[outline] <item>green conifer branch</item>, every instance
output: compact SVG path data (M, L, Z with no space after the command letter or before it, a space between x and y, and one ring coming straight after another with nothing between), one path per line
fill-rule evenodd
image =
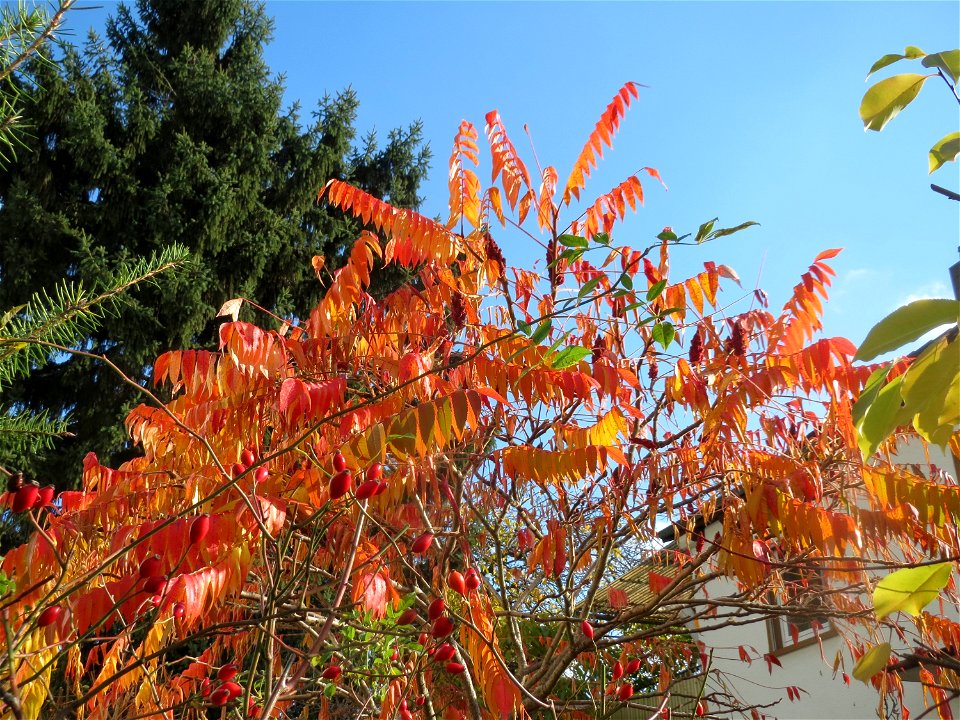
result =
M116 315L124 300L123 293L142 282L154 282L158 275L187 262L188 252L183 246L174 245L149 258L117 268L112 286L103 289L88 291L79 284L63 282L54 289L52 297L45 289L35 294L25 306L8 311L0 321L0 389L17 377L24 376L49 360L49 351L39 343L51 343L69 348L80 342L98 327L102 318L108 315Z

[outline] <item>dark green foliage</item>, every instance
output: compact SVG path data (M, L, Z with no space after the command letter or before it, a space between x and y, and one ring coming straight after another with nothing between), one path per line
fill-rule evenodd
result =
M14 81L30 78L23 114L34 134L16 160L0 172L0 309L24 304L34 292L63 281L108 287L122 264L178 242L191 250L192 264L160 278L154 287L136 288L117 316L107 318L77 346L107 356L135 379L146 382L153 359L167 349L215 345L214 315L227 299L243 296L283 316L312 307L322 290L310 266L311 255L325 255L329 270L338 267L360 227L315 202L316 192L331 177L346 179L401 206L417 206L417 191L429 159L418 124L391 133L381 148L371 136L357 144L353 126L358 102L351 90L323 99L307 126L301 126L297 108L282 109L282 83L272 78L261 54L272 27L262 8L248 0L138 0L136 12L120 5L103 39L92 36L82 49L68 49L57 66L32 64ZM0 458L0 462L64 487L77 481L82 455L91 450L115 462L136 451L125 446L121 420L135 401L134 391L107 369L83 357L57 358L5 391L4 406L70 416L75 439L58 444L57 455Z

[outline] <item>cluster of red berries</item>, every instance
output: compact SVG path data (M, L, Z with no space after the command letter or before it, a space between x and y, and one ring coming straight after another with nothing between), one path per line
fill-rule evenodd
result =
M208 678L204 678L201 682L199 693L201 697L207 698L210 705L217 707L221 707L243 694L243 687L234 680L241 670L236 663L227 663L219 668L216 677L217 686L215 688Z
M10 506L13 513L19 513L34 509L40 509L51 504L55 495L55 489L53 485L49 485L41 487L36 483L25 483L22 473L17 472L9 476L7 483L7 491L14 496Z
M232 465L230 473L232 478L236 479L245 473L250 467L256 463L257 459L256 453L250 448L245 448L241 453L239 461ZM269 471L266 465L262 465L254 472L254 481L257 483L264 483L269 477Z
M331 478L329 486L329 495L331 500L339 499L348 493L353 486L353 473L348 469L346 459L338 450L333 457L332 465L335 474ZM365 500L382 493L388 488L387 483L382 480L383 468L379 462L375 462L368 467L364 475L364 480L357 487L353 495L359 500Z

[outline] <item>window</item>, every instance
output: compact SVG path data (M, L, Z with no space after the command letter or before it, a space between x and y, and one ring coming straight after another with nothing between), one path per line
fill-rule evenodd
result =
M827 617L817 612L824 604L824 589L820 575L816 570L804 572L797 569L786 569L782 574L787 600L784 605L794 611L768 619L767 626L770 648L771 652L780 653L806 646L817 641L817 637L831 631ZM780 599L770 598L775 605L783 603Z

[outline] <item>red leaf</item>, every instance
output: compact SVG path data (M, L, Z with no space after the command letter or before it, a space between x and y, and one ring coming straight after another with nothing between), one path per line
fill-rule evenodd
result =
M652 592L658 595L662 593L672 582L672 578L660 574L655 572L650 572L648 578L650 588Z

